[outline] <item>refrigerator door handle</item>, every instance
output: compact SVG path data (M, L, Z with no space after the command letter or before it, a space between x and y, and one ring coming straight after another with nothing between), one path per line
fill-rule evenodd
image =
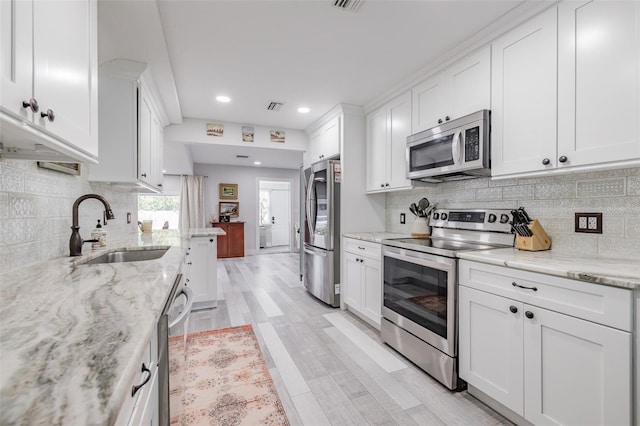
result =
M315 249L305 244L304 251L305 253L317 256L326 257L328 253L327 250L319 249Z
M313 241L314 230L315 226L315 222L311 221L315 218L316 213L314 207L313 215L311 210L312 198L312 193L314 185L313 183L315 178L315 174L311 171L307 185L306 210L307 221L307 225L310 237Z

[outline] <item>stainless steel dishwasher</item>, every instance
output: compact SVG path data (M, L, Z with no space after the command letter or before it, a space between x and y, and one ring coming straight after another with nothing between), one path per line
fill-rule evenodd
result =
M193 293L185 284L183 275L179 274L176 278L173 288L158 323L158 364L159 396L158 401L159 425L166 426L170 424L171 416L175 416L180 413L182 397L177 395L172 399L177 402L171 406L170 395L170 388L178 392L183 388L183 374L184 368L175 368L174 365L180 367L184 364L186 355L186 341L189 317L193 303Z

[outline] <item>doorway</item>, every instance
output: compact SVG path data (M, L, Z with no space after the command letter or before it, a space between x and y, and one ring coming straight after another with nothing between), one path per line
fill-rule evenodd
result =
M291 236L292 232L291 217L292 206L291 205L291 192L292 182L289 180L283 180L258 178L258 227L257 231L258 241L258 254L291 252Z

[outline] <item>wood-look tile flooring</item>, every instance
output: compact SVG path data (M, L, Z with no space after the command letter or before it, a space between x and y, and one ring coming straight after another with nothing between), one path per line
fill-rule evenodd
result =
M452 393L390 348L381 342L378 332L350 313L326 306L306 292L299 279L298 254L284 253L218 260L218 308L193 312L188 326L191 332L249 324L254 328L287 414L292 425L483 425L512 424L501 416L475 399L466 392Z

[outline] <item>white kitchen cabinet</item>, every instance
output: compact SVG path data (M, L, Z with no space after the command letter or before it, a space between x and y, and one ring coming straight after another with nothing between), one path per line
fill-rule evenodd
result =
M406 139L411 133L411 92L406 92L370 114L366 117L367 147L367 192L382 192L391 190L408 189L412 187L412 182L406 178Z
M217 307L217 236L203 236L201 237L192 237L190 241L186 259L187 267L187 273L186 278L187 286L193 291L194 297L193 310Z
M0 35L2 40L0 82L0 140L4 145L4 155L14 157L45 155L40 147L36 152L36 144L41 144L67 158L96 163L98 152L97 0L73 0L69 1L3 1L0 5Z
M412 133L416 133L436 126L444 122L484 109L490 109L491 101L491 46L487 46L467 56L445 70L429 78L412 89Z
M89 167L89 181L107 182L126 187L131 187L140 192L162 192L162 152L163 148L162 129L167 123L162 104L157 95L157 91L146 64L131 61L115 60L102 65L99 88L100 102L100 163Z
M523 171L542 170L555 165L557 104L556 100L557 74L557 8L551 8L504 35L493 42L492 79L492 130L491 140L492 162L492 176L506 175Z
M566 1L558 4L558 147L556 159L566 157L566 162L557 163L558 168L628 160L640 158L640 38L638 34L640 22L640 1Z
M339 115L332 118L311 134L309 144L309 149L304 156L304 162L306 166L321 160L332 158L339 157L340 153L340 146L341 130L340 126L341 118Z
M343 253L345 276L342 281L343 291L348 309L375 327L380 328L382 300L382 278L381 245L350 238L343 238Z
M632 366L631 305L631 291L461 260L460 264L459 315L459 350L460 376L470 385L533 424L631 424Z
M492 177L532 176L625 167L640 164L640 128L636 125L640 119L640 5L636 2L595 0L561 2L493 42L492 87Z

